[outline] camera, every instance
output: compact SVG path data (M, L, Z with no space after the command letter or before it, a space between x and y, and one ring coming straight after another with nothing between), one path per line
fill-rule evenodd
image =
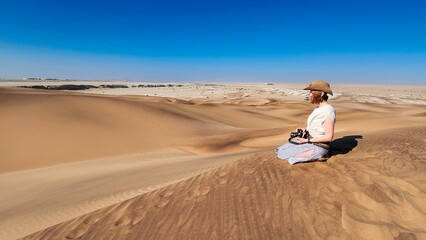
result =
M297 137L301 138L305 138L303 137L305 134L305 132L301 129L297 129L297 132L291 132L290 135L290 139Z
M309 131L305 130L305 131L301 129L297 129L297 132L291 132L290 134L290 138L288 139L290 143L299 144L301 144L295 141L293 141L293 138L297 138L296 137L308 139L311 138L310 133L309 135Z

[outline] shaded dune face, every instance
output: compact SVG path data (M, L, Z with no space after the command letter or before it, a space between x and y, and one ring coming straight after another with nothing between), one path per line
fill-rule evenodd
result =
M425 135L426 130L423 126L378 131L358 138L358 146L345 154L337 154L325 162L316 162L291 166L284 161L280 161L270 152L261 153L247 157L218 169L93 212L30 235L22 239L219 239L239 239L243 238L268 239L421 239L425 236L426 216L426 189L424 184L426 177ZM384 137L390 141L382 141Z
M267 132L274 135L279 133L304 122L297 118L300 111L309 112L312 107L306 104L279 104L272 100L255 99L245 103L205 103L201 100L184 101L169 98L134 96L101 96L64 92L24 89L0 88L0 132L0 152L2 156L1 172L9 172L91 159L157 150L169 147L180 147L196 152L214 152L244 150L249 148L238 145L241 141L267 135L267 133L250 129L276 129Z
M181 137L185 137L191 134L202 122L189 116L180 114L174 111L172 106L157 107L155 102L137 102L111 98L58 93L48 93L33 91L0 91L0 98L0 127L2 133L0 151L5 162L0 168L1 172L45 166L106 156L117 155L159 148L169 145Z
M0 150L2 157L0 172L4 172L32 168L109 156L148 151L179 145L189 139L233 132L243 127L258 127L262 125L259 121L267 122L269 117L262 120L246 120L253 118L250 113L243 112L231 106L225 107L211 107L185 101L170 101L153 97L149 98L136 96L129 97L88 96L83 94L15 89L1 89L0 94L0 132L2 132ZM276 126L281 126L276 118L272 123ZM198 140L190 140L191 144L197 144ZM242 121L238 119L247 119Z

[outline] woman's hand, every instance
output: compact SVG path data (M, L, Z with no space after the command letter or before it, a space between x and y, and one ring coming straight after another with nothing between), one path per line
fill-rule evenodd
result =
M299 143L300 144L309 142L308 141L308 139L306 139L297 137L291 140L294 140L292 141Z

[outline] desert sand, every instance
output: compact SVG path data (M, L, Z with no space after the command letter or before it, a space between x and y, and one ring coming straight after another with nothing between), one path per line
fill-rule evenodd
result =
M337 110L337 121L331 157L310 163L291 165L275 157L274 149L287 141L289 133L298 127L302 127L313 108L304 98L303 84L285 84L223 83L205 84L185 83L181 87L94 89L75 91L37 90L16 87L40 84L61 84L56 82L5 81L0 83L0 239L362 239L426 239L426 86L332 85L335 95L328 100Z

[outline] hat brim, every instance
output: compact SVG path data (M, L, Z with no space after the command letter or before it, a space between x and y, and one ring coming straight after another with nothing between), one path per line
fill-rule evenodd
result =
M309 90L318 91L322 91L327 93L331 95L333 95L333 93L331 89L326 90L322 89L320 89L310 86L307 87L302 90Z

